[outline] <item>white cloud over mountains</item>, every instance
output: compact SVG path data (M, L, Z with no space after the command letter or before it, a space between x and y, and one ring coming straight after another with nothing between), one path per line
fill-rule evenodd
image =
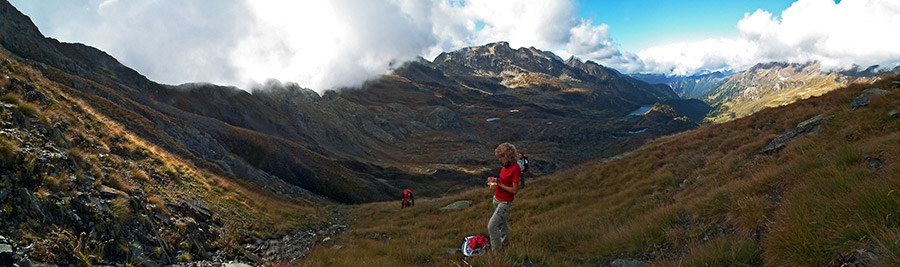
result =
M606 24L578 17L578 6L571 0L432 0L368 0L290 1L264 0L229 1L197 0L189 1L61 0L51 9L46 1L14 0L14 5L33 18L45 34L66 41L80 42L100 48L154 80L172 84L201 81L245 87L273 78L283 81L292 81L317 90L356 86L368 79L385 73L402 62L421 56L431 59L441 52L496 41L509 41L512 47L531 46L552 51L564 58L573 55L613 67L625 72L658 72L684 74L723 69L740 70L759 62L821 60L825 66L896 64L900 59L900 35L895 33L900 27L900 0L844 0L837 4L830 0L800 0L782 12L780 18L760 9L735 20L741 37L734 39L714 39L652 47L636 53L619 52Z
M643 67L636 71L669 73L682 75L714 70L742 70L760 62L777 61L804 62L816 60L822 62L823 68L840 68L855 64L864 66L877 65L884 67L895 67L900 59L900 0L844 0L837 3L831 0L799 0L782 12L780 18L765 10L748 13L736 25L741 37L735 39L709 39L697 42L670 44L646 49L637 53Z

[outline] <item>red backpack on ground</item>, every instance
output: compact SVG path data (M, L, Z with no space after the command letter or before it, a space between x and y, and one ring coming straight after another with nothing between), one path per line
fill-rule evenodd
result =
M481 255L490 249L490 245L488 239L482 236L469 236L464 239L462 247L460 249L464 256L468 257Z

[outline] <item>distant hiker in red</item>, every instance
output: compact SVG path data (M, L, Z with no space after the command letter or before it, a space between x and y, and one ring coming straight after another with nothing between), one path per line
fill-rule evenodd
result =
M492 188L496 187L493 200L494 211L488 224L491 248L497 250L509 244L509 230L507 221L507 217L509 210L512 205L515 195L519 189L519 185L521 172L517 161L519 155L514 145L507 143L502 143L494 151L495 155L502 164L502 168L498 177L490 177L486 180Z
M414 200L413 193L411 189L405 189L403 192L403 197L401 205L402 205L401 208L410 207L410 206L414 206Z

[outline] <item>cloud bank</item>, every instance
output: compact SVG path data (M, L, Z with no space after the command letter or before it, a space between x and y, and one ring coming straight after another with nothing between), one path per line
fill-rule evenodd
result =
M855 64L864 66L877 65L884 67L895 67L900 60L900 0L844 0L837 3L831 0L799 0L783 11L780 18L765 10L748 13L735 25L741 36L735 39L714 38L690 43L677 43L648 48L637 53L643 67L635 71L688 75L706 71L725 70L743 70L759 62L778 61L799 62L820 61L825 69L843 68Z
M892 66L900 61L900 42L900 1L892 0L800 0L776 16L769 11L759 10L736 19L740 38L712 38L696 42L675 43L650 48L634 53L620 51L609 32L610 26L578 16L578 5L572 0L422 0L370 0L292 1L265 0L225 1L204 0L182 1L65 0L41 1L14 0L13 4L32 17L45 34L64 41L81 42L100 48L154 80L165 83L209 82L248 88L272 78L292 82L318 91L359 85L366 80L386 73L403 62L420 56L431 59L441 52L497 41L508 41L514 47L529 46L552 51L563 57L576 56L610 66L624 72L648 72L683 74L720 70L742 70L758 62L819 60L827 67L880 64Z

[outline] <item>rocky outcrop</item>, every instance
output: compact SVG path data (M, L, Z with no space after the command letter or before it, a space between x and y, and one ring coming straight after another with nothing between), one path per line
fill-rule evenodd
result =
M248 252L245 256L246 260L261 265L275 263L280 263L295 262L305 256L316 245L328 247L339 246L334 244L332 237L342 233L348 228L348 224L344 220L344 213L339 210L331 210L329 217L329 221L323 223L313 224L304 229L300 229L282 237L277 239L263 240L257 238L251 243L245 245L244 247Z
M851 105L852 108L862 107L868 105L872 99L891 93L889 91L877 88L870 88L863 91L863 93L852 100Z
M459 119L456 113L448 108L442 106L434 107L434 110L427 115L426 122L429 126L436 129L445 130L454 128L459 126Z
M815 132L821 124L828 120L833 119L833 115L826 116L822 114L813 117L800 123L791 131L777 137L764 147L761 150L762 153L772 153L777 151L786 146L789 142L798 137L807 135Z

